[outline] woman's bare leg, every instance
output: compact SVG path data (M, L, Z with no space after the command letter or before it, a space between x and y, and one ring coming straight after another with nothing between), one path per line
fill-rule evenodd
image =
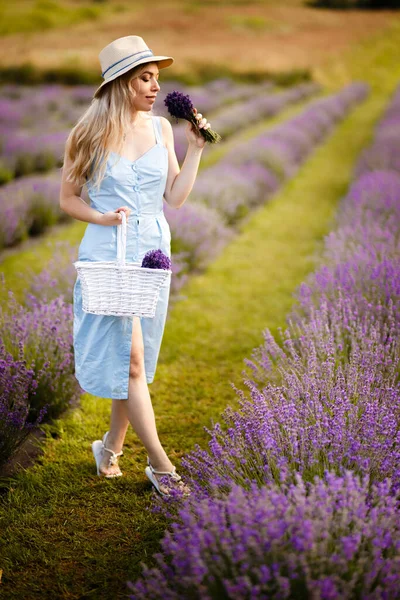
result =
M112 405L109 432L107 441L117 448L114 452L119 452L122 448L129 425L129 421L126 410L126 400L112 399Z
M126 406L127 400L121 399L112 399L112 405L109 431L106 442L106 447L115 452L120 452L123 446L126 434L129 424L129 420L127 415ZM114 474L120 470L118 465L109 465L109 460L112 455L108 452L103 452L100 468L103 473L108 474Z
M119 452L121 450L129 422L144 445L152 465L156 470L171 471L173 466L165 452L158 437L154 412L145 375L143 341L140 320L137 316L133 319L132 336L132 344L128 393L128 400L113 400L110 430L107 440L107 447L115 452ZM119 469L116 465L108 466L109 454L105 451L101 466L102 471L111 474Z

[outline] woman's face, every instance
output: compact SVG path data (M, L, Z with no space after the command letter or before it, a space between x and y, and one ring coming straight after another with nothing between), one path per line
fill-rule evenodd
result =
M159 82L158 84L159 71L157 63L148 63L143 66L143 69L140 74L131 81L131 85L137 94L133 98L133 106L138 111L149 111L153 106L157 95L160 89Z

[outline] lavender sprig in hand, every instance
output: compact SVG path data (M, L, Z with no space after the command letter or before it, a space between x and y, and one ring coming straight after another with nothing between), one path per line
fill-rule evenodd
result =
M189 96L177 91L174 91L166 95L164 102L170 114L177 119L185 119L194 125L197 132L201 134L205 139L207 141L211 143L217 143L222 140L221 136L210 128L206 129L198 127L197 120L195 116L194 108Z

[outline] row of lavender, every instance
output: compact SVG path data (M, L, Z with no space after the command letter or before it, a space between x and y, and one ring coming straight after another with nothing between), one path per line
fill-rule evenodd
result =
M234 233L238 225L258 207L266 203L288 179L292 178L312 151L332 130L335 124L347 114L351 108L366 97L368 89L364 83L353 83L336 94L310 102L302 112L290 119L245 142L239 143L215 165L200 172L195 183L189 199L177 212L165 204L164 210L171 229L174 255L179 262L179 272L175 278L174 290L178 290L188 273L203 269L221 250Z
M337 94L320 99L309 104L300 114L254 138L236 145L234 150L228 153L215 166L205 169L199 173L190 197L178 211L164 204L164 210L171 229L173 266L172 297L178 297L178 293L190 274L203 270L219 253L234 235L237 224L253 210L270 199L283 183L293 176L315 146L327 136L337 121L345 116L351 108L365 97L368 88L363 84L354 83ZM76 258L76 248L66 244L54 251L55 257L44 272L34 279L32 292L44 300L54 297L61 291L70 299L75 273L71 265ZM47 283L52 281L52 291Z
M266 598L377 599L400 598L400 387L398 369L400 352L400 163L392 158L400 153L400 87L377 130L375 142L361 157L355 172L357 177L340 206L336 230L327 236L322 266L298 289L298 302L291 315L280 346L266 329L264 343L247 362L252 374L245 382L249 394L238 390L240 410L227 409L222 415L226 428L217 423L210 432L209 452L196 448L182 461L191 476L187 479L195 493L185 502L176 497L155 505L174 520L156 557L157 568L142 567L144 578L129 584L132 600L164 598L235 599Z
M29 111L26 101L18 104L14 101L12 107L14 118L9 121L0 120L0 139L1 143L0 162L0 183L37 171L47 171L62 163L65 141L70 129L82 112L81 103L85 97L74 92L65 92L64 97L58 92L59 107L56 102L57 95L49 91L54 100L47 99L46 110L34 110L33 106L38 104L41 96L47 97L44 90L38 99L30 99L31 110ZM221 135L226 138L230 135L233 127L232 118L238 114L242 116L236 120L235 126L246 125L247 116L246 111L249 101L240 99L245 96L245 91L252 96L255 102L259 96L269 99L254 107L268 114L267 105L273 110L274 99L277 95L277 111L286 103L316 92L320 88L315 84L301 84L279 94L272 93L270 83L257 86L238 86L237 90L229 88L209 96L215 96L210 100L206 101L207 91L196 88L189 93L204 111L228 110L227 117L218 116ZM158 95L157 113L167 117L167 110L163 102L166 92L163 85L163 92ZM243 110L236 110L232 116L230 104L237 102ZM50 108L54 117L48 124L46 117ZM181 154L182 144L177 145L178 158L183 158ZM16 131L15 124L21 124L21 128ZM5 107L5 116L11 112ZM258 119L257 111L252 118ZM32 123L32 115L36 116ZM3 105L8 103L3 99ZM70 99L70 105L65 101ZM19 113L20 119L15 118ZM166 90L171 87L166 85ZM177 86L179 90L183 86Z
M320 91L320 86L315 83L302 83L281 92L267 93L252 95L240 103L237 102L228 106L224 106L220 112L212 116L212 128L220 134L225 139L244 128L263 119L272 117L282 111L285 107L299 102L314 95ZM176 155L179 161L183 161L186 153L187 143L185 131L186 123L182 123L174 128L174 138ZM202 113L206 114L203 104L197 103L201 107Z
M50 85L24 86L16 84L5 84L0 89L0 142L10 135L22 131L34 134L40 133L44 130L53 131L68 128L79 118L83 107L88 105L92 99L95 88L89 85L73 86L66 86L55 84ZM202 106L207 113L244 99L250 95L256 95L272 89L272 85L269 81L262 84L239 84L228 78L222 78L213 80L201 86L185 86L176 81L164 82L160 80L161 89L158 96L161 101L161 106L159 114L167 115L163 102L166 94L176 89L182 93L189 94L195 103Z
M24 423L39 423L46 409L46 420L59 415L68 404L75 402L81 392L74 376L72 337L72 289L76 274L72 264L76 257L76 248L64 246L63 255L55 255L50 266L34 279L31 290L27 293L24 306L19 306L10 291L7 311L0 312L0 328L2 343L0 347L1 372L0 421L2 445L0 449L0 464L10 456L8 452L25 439L27 432ZM242 192L250 209L264 202L277 189L284 177L292 176L311 150L332 128L335 122L346 114L351 107L365 97L368 88L362 84L353 84L337 94L315 102L301 114L257 139L253 144L260 149L258 155L253 154L247 163L245 151L238 146L237 155L241 155L245 165L243 169L236 167L235 188ZM180 210L166 210L173 237L173 294L175 298L180 287L191 272L205 267L216 255L233 235L233 228L228 226L232 221L233 213L220 188L221 207L213 207L213 189L209 185L207 176L202 174L200 185L194 193L195 200L187 201ZM214 167L208 171L214 182L224 178L226 187L225 197L233 196L232 203L237 207L237 198L225 171L230 164L226 160L221 163L221 173ZM286 156L278 151L285 143L290 144L291 154ZM278 150L272 159L269 140L277 144ZM201 185L206 185L209 193L198 196ZM270 164L278 164L277 174L273 174ZM253 185L245 184L246 178L253 180ZM256 159L266 161L264 165L256 163ZM3 291L7 294L6 285L3 280ZM204 204L207 197L210 205ZM240 189L238 175L242 183Z
M40 234L49 226L59 222L69 221L70 217L59 208L60 173L56 171L46 175L34 175L22 177L3 186L0 191L0 248L15 245L27 237ZM280 93L258 93L251 99L224 108L213 120L213 125L226 139L234 132L249 125L249 122L255 122L278 113L286 106L300 101L316 93L319 88L314 84L302 84ZM45 170L54 166L58 163L56 156L60 156L65 143L66 131L47 134L47 142L43 137L39 139L26 136L14 135L4 146L9 161L19 162L21 168L22 161L31 166L22 169L21 173L30 172L37 169ZM182 162L186 151L187 143L184 123L174 127L175 150L178 158ZM85 187L82 198L88 200ZM45 154L51 162L46 162ZM202 98L197 94L199 101Z

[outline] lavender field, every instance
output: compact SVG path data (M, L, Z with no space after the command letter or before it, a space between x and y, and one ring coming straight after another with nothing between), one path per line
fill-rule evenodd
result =
M165 599L392 599L400 598L400 371L400 80L380 93L365 77L326 90L320 83L301 83L280 90L271 83L239 84L225 77L194 88L173 81L164 84L154 113L169 118L162 99L175 88L187 93L224 140L199 172L189 198L179 210L163 205L172 235L172 287L165 339L156 381L151 390L162 433L193 492L186 500L176 492L161 499L142 482L143 448L130 431L126 442L133 450L123 483L106 487L94 474L89 442L109 415L109 400L92 397L81 389L74 375L72 291L76 276L77 243L67 240L73 222L59 207L61 167L67 133L91 99L92 86L30 86L3 85L0 92L0 491L6 550L0 563L0 581L11 598L29 597ZM44 250L55 225L67 231L66 240L49 246L45 267L31 269L22 258L11 278L6 252L23 257L22 246L34 239ZM43 456L18 469L18 462L30 439L40 434ZM172 122L178 161L183 162L187 144L183 123ZM18 298L7 278L24 282L23 299ZM125 558L122 566L115 560L116 549ZM105 545L114 551L101 556Z
M165 204L165 213L171 229L173 270L172 301L179 298L179 291L191 274L201 272L234 237L238 226L248 214L270 198L286 180L294 176L299 166L313 149L349 111L369 93L365 84L352 84L336 94L312 102L295 117L240 145L212 167L203 170L196 181L190 198L178 212ZM19 305L3 278L3 296L9 295L8 308L1 308L1 322L4 392L1 404L3 415L0 425L4 442L0 450L0 464L7 461L29 431L43 420L54 418L76 401L82 391L75 380L72 341L72 291L76 275L72 262L76 259L77 248L67 244L60 247L46 269L34 277L26 295L24 305ZM18 184L11 183L4 186L4 206L6 210L2 222L7 228L11 222L9 209L10 188ZM46 189L42 188L42 196L59 208L57 189L48 185ZM14 377L24 360L27 365L16 383ZM38 189L29 176L23 185ZM20 221L26 223L26 216Z
M198 447L183 458L194 494L177 510L178 495L158 502L154 510L163 511L174 520L163 540L156 568L143 567L143 578L131 585L132 599L197 597L201 598L399 598L400 580L400 384L399 380L400 302L400 173L394 157L400 150L400 87L376 129L374 143L360 155L349 191L340 204L335 229L327 236L322 265L298 290L297 301L279 345L268 329L264 331L265 341L247 361L254 375L245 381L248 395L238 389L240 410L227 409L222 415L224 427L217 423L209 433L208 451Z

